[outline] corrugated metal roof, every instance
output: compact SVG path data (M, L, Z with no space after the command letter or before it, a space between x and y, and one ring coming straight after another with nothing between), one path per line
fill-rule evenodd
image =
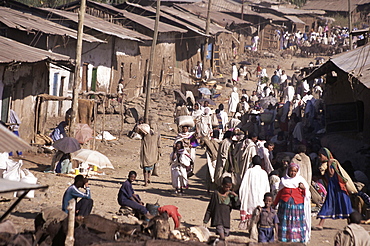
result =
M0 22L9 27L9 28L13 28L29 32L40 32L53 35L66 36L77 39L77 31L74 30L55 23L41 18L30 14L4 7L0 7ZM97 42L104 43L104 41L87 34L83 34L83 40L87 42Z
M70 57L56 53L40 49L26 45L8 38L0 36L0 63L23 62L29 62L31 63L41 61L48 59L55 61L69 61Z
M154 31L154 24L155 20L139 15L132 13L129 12L125 10L119 9L113 6L108 4L89 1L93 4L109 9L114 12L118 13L123 14L123 16L130 20L146 27ZM171 25L167 24L163 22L160 22L158 28L160 33L173 32L187 33L187 30Z
M41 189L45 189L49 187L46 185L30 184L22 182L17 181L13 181L5 179L0 178L0 193L5 193L19 191L32 190Z
M161 11L161 19L162 17L164 18L179 24L180 25L203 36L206 36L202 30L193 26L174 17L168 14ZM137 4L126 2L125 4L136 8L140 8L142 10L147 11L150 13L155 15L156 11L156 9L150 6L142 6Z
M368 88L370 88L370 44L363 46L356 49L336 55L330 61L336 65L337 67L346 72L351 74L355 77Z
M336 12L348 12L348 0L315 0L313 1L308 1L302 8L302 9L311 10L320 10ZM351 5L351 10L355 9L357 5L370 4L370 0L352 0L350 1Z
M285 15L285 19L286 18L290 20L294 23L298 23L306 25L304 24L307 24L296 16L290 15Z
M0 124L0 140L1 138L0 145L0 152L9 152L19 150L26 150L31 149L31 146L24 141L24 140L17 136L11 131L4 126ZM2 48L0 44L0 49L4 48L3 47ZM13 47L6 47L9 48L15 48ZM12 50L14 51L12 52L16 51L18 50ZM20 52L22 51L17 51ZM2 55L1 53L0 56Z
M364 34L365 33L370 32L370 28L363 28L365 29L360 29L352 31L351 34L356 35Z
M125 40L140 41L139 39L146 40L152 40L152 38L135 31L128 29L124 27L104 20L90 15L89 14L85 14L84 22L84 26L97 31L120 38ZM66 18L78 23L78 15L77 13L60 10L48 8L39 8L39 9L48 11L59 16Z
M216 11L227 13L236 13L241 14L242 4L229 0L212 0L211 10ZM283 21L281 22L287 21L286 19L275 15L270 13L261 13L255 12L250 9L250 7L245 4L244 5L243 11L244 15L250 15L257 16L263 18L267 20L278 21ZM200 3L198 3L195 5L205 8L207 7L208 1L204 0Z
M210 14L211 20L224 27L225 27L232 24L232 23L237 24L252 24L249 22L221 12L215 11L211 11ZM185 10L195 15L199 16L203 18L207 18L207 8L192 4L177 4L174 6Z
M162 11L173 16L174 17L178 18L183 21L195 26L199 28L203 31L205 31L206 23L206 21L198 18L192 14L181 11L172 7L165 6L161 6L161 11ZM209 27L209 32L212 36L213 35L220 33L231 33L231 32L220 26L211 23Z
M317 15L324 15L325 13L325 11L317 9L310 10L306 9L301 9L289 8L279 5L275 5L271 7L261 6L263 5L258 5L254 4L256 5L251 5L253 9L254 8L266 10L274 11L281 14L286 15L308 15L306 14L312 15L310 14Z
M305 79L311 80L312 79L323 75L329 72L334 66L343 71L350 74L358 80L368 88L370 88L370 44L363 46L356 49L349 51L336 55L331 59L315 70L308 76Z
M202 1L200 0L161 0L161 2L177 3L192 3ZM150 0L148 1L156 2L156 0Z
M155 30L154 29L155 20L139 15L131 13L125 10L120 10L124 15L127 18L134 22L136 22L151 29L151 30ZM158 31L163 33L168 32L176 32L185 33L188 31L187 30L168 24L163 22L159 22L159 24Z

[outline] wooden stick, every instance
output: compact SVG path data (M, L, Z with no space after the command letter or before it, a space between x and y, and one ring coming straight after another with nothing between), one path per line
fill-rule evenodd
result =
M103 100L103 115L102 124L101 128L102 128L101 132L102 138L101 142L105 141L104 140L104 136L105 122L105 101L106 97L104 95Z
M98 114L97 112L98 104L97 102L94 102L94 117L93 132L93 145L92 150L95 150L96 146L96 126Z
M68 209L68 229L66 238L65 242L65 246L74 246L74 234L75 216L75 209L76 201L75 199L71 199L68 204L67 211Z
M121 125L120 125L119 140L121 137L121 135L123 131L124 118L123 109L123 97L122 95L120 106Z
M38 130L38 124L39 118L38 120L39 114L39 103L40 97L37 97L36 100L35 118L34 130L34 134L33 139L35 144L36 142L36 138Z

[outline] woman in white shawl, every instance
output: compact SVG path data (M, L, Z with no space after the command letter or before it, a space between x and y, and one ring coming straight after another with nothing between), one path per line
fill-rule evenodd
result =
M237 67L235 63L232 63L232 78L233 82L237 82L238 80L238 71Z
M204 113L199 117L198 118L196 126L197 133L199 137L210 137L212 130L212 124L211 117L209 113L210 109L209 108L205 108L204 111Z
M194 109L191 115L193 118L193 120L195 120L203 114L203 109L202 111L201 106L198 102L194 104Z
M189 132L189 126L184 125L183 127L182 125L182 132L179 132L174 142L174 148L176 145L176 143L180 141L183 142L183 145L187 152L190 153L192 160L195 160L196 153L196 149L192 147L191 143L195 138L195 132Z
M183 189L187 189L188 185L187 168L191 166L192 159L191 159L190 155L186 150L183 145L183 141L178 141L175 145L174 150L171 154L170 159L171 157L171 172L172 186L176 189L176 193L180 195L184 194L183 193Z
M229 102L229 107L228 109L229 113L235 114L237 107L237 106L239 102L239 95L237 91L237 89L238 88L234 87L232 92L230 96L230 98L228 104Z
M284 242L302 242L304 243L309 241L311 232L311 207L310 203L311 197L309 189L309 186L304 178L299 174L299 164L291 163L287 170L287 174L280 180L279 191L274 202L274 207L279 203L278 212L278 217L280 222L278 228L278 240Z

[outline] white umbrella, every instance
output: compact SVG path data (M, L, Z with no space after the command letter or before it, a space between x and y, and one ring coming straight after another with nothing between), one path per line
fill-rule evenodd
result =
M71 153L71 159L74 159L82 162L86 164L97 166L99 168L110 168L114 169L113 165L107 157L99 152L87 149L81 149L73 153Z

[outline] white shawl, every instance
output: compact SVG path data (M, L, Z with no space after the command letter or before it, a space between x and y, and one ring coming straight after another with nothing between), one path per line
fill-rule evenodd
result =
M239 102L239 95L237 91L237 89L238 88L234 87L229 100L229 112L231 112L235 113L236 111L237 105Z
M252 168L249 168L246 172L244 176L240 187L239 192L241 203L241 207L240 209L247 212L247 214L252 214L254 209L258 206L264 206L263 198L265 193L270 192L270 187L267 173L258 164Z
M310 187L304 178L300 175L300 171L298 171L298 172L294 178L289 177L287 173L285 177L281 178L281 180L279 186L279 190L283 189L284 187L291 188L297 188L299 187L299 183L303 183L303 184L305 188L304 209L306 225L307 230L306 233L305 242L308 242L310 238L311 232L311 194L309 190Z

